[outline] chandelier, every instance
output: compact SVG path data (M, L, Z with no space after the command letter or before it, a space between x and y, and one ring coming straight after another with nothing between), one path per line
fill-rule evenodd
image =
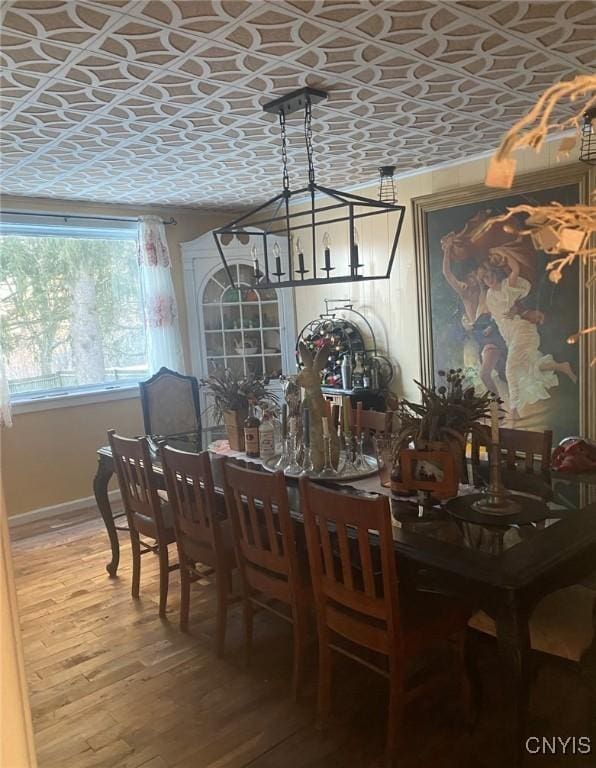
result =
M231 236L251 238L250 254L254 267L254 283L263 288L277 288L376 280L389 278L406 209L393 201L377 200L323 186L316 182L313 155L312 106L327 98L326 92L306 87L263 105L264 111L278 115L281 137L282 190L268 201L213 232L219 254L231 285L236 285L224 253ZM296 190L291 189L288 169L286 116L300 110L304 111L304 137L308 167L308 184Z

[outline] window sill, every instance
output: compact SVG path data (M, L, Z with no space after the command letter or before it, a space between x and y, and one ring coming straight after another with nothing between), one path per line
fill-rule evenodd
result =
M13 415L71 407L87 405L125 399L133 399L139 396L138 383L128 386L100 389L82 392L62 393L55 395L47 395L12 401L11 406Z

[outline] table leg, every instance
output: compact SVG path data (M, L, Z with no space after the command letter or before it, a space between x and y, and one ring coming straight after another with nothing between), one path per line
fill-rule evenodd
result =
M104 522L109 537L112 553L112 557L111 562L107 564L106 569L111 577L115 577L116 575L119 563L119 543L118 536L113 517L108 492L108 484L114 472L113 463L111 457L100 454L98 461L98 468L93 483L93 488L96 501Z
M505 728L507 736L505 747L508 753L508 764L520 764L524 752L525 730L529 703L530 683L530 649L529 614L514 591L505 591L496 618L497 639L502 670L505 699L504 713L505 717Z

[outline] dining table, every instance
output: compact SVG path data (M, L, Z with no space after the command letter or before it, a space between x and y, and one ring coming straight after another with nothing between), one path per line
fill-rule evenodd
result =
M400 578L423 590L458 596L494 619L501 672L504 761L511 765L521 760L529 701L531 660L530 618L535 607L546 595L589 578L596 569L596 475L573 476L560 473L524 477L522 472L503 472L504 483L523 493L526 481L528 493L541 496L548 508L542 520L529 523L480 524L453 516L444 505L422 505L411 499L398 496L382 486L378 475L334 484L339 490L358 494L383 493L390 498L394 545ZM119 563L118 530L126 530L113 515L108 487L114 471L110 446L98 448L98 466L94 481L94 494L110 540L112 558L106 567L111 578L116 576ZM216 493L223 494L222 456L247 457L229 450L221 429L216 427L165 439L170 446L193 452L205 447L210 450ZM593 729L596 730L596 630L591 648L582 656L583 676L588 683L593 702ZM300 502L296 478L286 478L291 512L297 524L301 523ZM153 471L157 487L165 487L163 471L156 451ZM469 472L469 478L483 478L481 472ZM266 472L259 460L253 460L255 466ZM463 493L474 489L459 486Z

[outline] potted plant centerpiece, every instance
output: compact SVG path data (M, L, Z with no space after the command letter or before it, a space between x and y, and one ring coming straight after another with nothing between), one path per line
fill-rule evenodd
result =
M248 415L249 402L260 404L265 400L269 401L277 399L266 388L267 380L258 378L253 375L240 376L231 369L224 369L213 374L205 379L201 379L201 386L205 388L213 399L212 408L216 422L225 424L231 450L241 451L245 450L244 439L244 422Z
M425 490L430 491L438 498L447 498L456 495L458 484L462 476L468 436L481 428L480 422L489 416L491 402L499 399L491 391L478 396L473 386L465 386L462 369L439 371L438 376L445 381L438 386L427 387L416 381L421 397L420 404L401 399L396 410L402 426L396 437L394 448L394 462L398 479L394 484L394 489L400 491Z

